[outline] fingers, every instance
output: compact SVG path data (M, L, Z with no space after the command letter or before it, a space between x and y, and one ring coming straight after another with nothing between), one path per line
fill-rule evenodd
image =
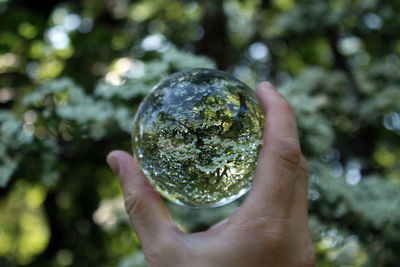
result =
M118 177L124 196L125 202L125 206L131 222L143 246L156 243L166 234L171 224L170 216L161 198L153 189L132 157L128 153L121 151L113 151L108 155L107 160L108 163Z
M276 90L269 82L262 82L257 89L257 94L264 107L266 114L266 119L264 133L264 146L260 153L251 191L240 209L248 216L249 211L253 216L271 216L279 218L284 218L288 216L293 193L294 186L301 160L301 152L298 138L297 127L293 111L287 101Z

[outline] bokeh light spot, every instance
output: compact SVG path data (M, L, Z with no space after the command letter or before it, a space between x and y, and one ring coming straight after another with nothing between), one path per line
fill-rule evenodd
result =
M20 34L26 38L29 39L33 39L37 34L37 28L31 24L27 22L24 22L19 25L18 30L19 34Z
M383 119L383 124L386 129L393 131L400 130L400 114L396 112L392 112L392 113L385 115Z
M55 26L47 30L45 34L46 36L46 38L55 49L64 49L70 44L70 40L67 33L65 31L63 27L59 26Z
M57 262L62 266L68 266L72 264L74 259L73 255L70 250L64 249L62 249L57 252L56 257Z
M338 45L339 51L344 55L348 55L346 56L352 55L359 51L359 50L361 47L361 42L359 38L355 36L347 36L340 39L339 38Z
M253 43L249 48L249 51L250 57L256 60L263 61L265 61L267 58L269 54L269 50L267 46L263 43L259 42L255 42L257 43Z
M363 22L367 27L371 29L376 30L381 28L383 24L383 21L381 17L374 13L367 13L363 18Z
M165 39L164 35L160 34L153 34L155 35L150 35L143 39L141 45L144 50L149 50L147 51L154 50L159 50L162 46L165 40Z
M79 28L79 27L81 23L81 19L79 15L75 14L70 14L64 18L63 22L63 26L65 30L69 31L73 31Z

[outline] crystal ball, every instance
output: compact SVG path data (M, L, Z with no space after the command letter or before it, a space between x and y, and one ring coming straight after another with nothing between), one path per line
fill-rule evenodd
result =
M142 101L135 115L132 136L132 145L135 159L152 186L163 196L171 201L185 206L198 207L214 207L226 204L238 198L247 192L250 188L259 152L263 143L264 112L253 90L237 79L224 72L211 69L192 69L176 73L159 82Z

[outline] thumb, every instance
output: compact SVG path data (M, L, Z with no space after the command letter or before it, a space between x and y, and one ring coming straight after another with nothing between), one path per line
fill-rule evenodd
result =
M126 210L129 216L131 222L137 234L142 246L150 245L159 241L161 236L165 236L166 232L171 229L172 222L166 207L158 193L154 191L142 172L138 167L132 156L125 152L121 151L112 151L107 157L107 162L118 177L124 196Z

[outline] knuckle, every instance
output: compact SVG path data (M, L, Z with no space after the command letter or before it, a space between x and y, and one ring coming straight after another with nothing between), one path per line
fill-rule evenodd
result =
M308 179L310 173L310 169L308 163L304 157L305 156L301 156L302 158L299 169L300 173L301 176L307 179Z
M267 217L268 222L269 221L268 225L265 225L264 233L268 235L271 235L272 240L277 240L278 242L276 243L280 243L280 241L287 239L288 236L287 236L289 228L289 221L287 217L279 217L273 216L275 217L270 216L272 217Z
M141 199L138 193L133 191L128 193L125 197L125 209L130 218L132 218L134 214L138 212L140 205Z
M264 243L268 247L276 248L280 247L286 243L289 237L288 235L289 231L289 221L287 217L281 217L274 215L268 215L266 214L261 217L255 219L249 220L244 221L241 226L245 229L245 233L251 232L255 232L259 233L258 236L263 241L259 243Z
M264 231L263 235L262 235L264 239L264 246L263 250L268 252L268 253L272 255L276 253L279 253L286 250L289 242L288 239L287 232L281 231L277 229L273 230Z
M275 149L277 153L279 161L288 169L291 170L295 170L299 167L301 160L301 151L300 146L298 141L293 138L289 137L280 137L282 138L278 138L276 142Z

